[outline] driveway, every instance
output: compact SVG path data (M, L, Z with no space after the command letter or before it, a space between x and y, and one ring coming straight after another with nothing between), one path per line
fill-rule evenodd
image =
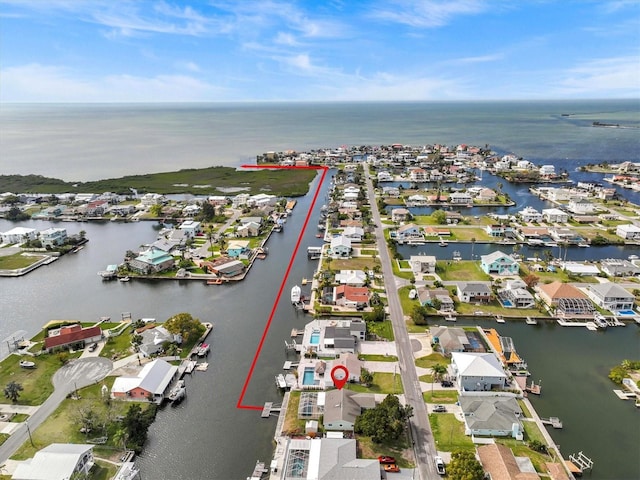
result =
M54 374L52 381L55 389L65 391L68 393L78 388L82 388L103 379L111 372L113 366L112 361L102 357L91 357L87 358L80 358L70 362L65 365Z

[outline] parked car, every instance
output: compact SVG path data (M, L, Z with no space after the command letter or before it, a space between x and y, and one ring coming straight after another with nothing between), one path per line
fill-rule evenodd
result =
M95 351L96 350L98 346L97 343L93 342L95 343L90 344L89 348L88 346L88 351L91 352Z
M385 472L400 472L400 468L395 464L384 464L384 468Z
M453 382L452 382L448 380L444 380L441 382L441 386L444 387L453 387Z
M380 464L395 464L396 462L395 458L391 456L379 456L378 459Z
M438 456L437 455L434 459L435 464L437 472L440 475L446 475L445 464L442 458Z
M445 412L447 411L445 406L443 405L437 405L433 407L433 412L439 412L437 413Z

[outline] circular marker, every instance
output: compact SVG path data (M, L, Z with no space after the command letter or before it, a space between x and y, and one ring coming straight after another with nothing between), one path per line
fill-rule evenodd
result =
M336 365L338 366L333 367L331 371L331 377L336 388L342 389L348 380L349 374L348 370L345 366L341 365Z

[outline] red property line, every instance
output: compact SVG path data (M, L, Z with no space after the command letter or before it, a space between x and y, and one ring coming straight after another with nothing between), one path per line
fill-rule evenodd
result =
M305 231L327 172L329 168L325 166L297 166L263 165L242 165L242 168L291 169L309 169L322 170L322 174L317 187L295 247L292 253L288 266L281 283L280 288L273 304L272 309L261 338L238 400L236 407L240 409L262 410L263 406L245 405L242 403L262 349L282 294Z

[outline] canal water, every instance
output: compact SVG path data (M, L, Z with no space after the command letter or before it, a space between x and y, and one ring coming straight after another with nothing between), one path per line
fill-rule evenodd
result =
M306 259L306 246L322 244L315 236L317 221L328 183L324 184L284 288L280 288L316 187L317 178L308 195L300 199L283 232L270 237L268 259L258 262L242 283L210 287L199 281L159 281L104 282L95 274L108 264L121 262L125 252L155 240L157 230L151 222L127 223L60 223L72 234L84 229L90 241L85 248L21 278L0 278L0 340L21 329L33 335L50 319L96 320L103 315L118 319L123 312L130 312L134 318L153 317L162 320L184 311L215 325L210 341L209 369L187 378L187 398L180 406L163 408L150 430L149 440L139 460L144 478L197 480L202 479L243 479L250 474L257 459L268 461L272 456L275 419L261 419L259 411L235 408L278 294L282 294L243 399L243 406L262 406L265 401L281 401L273 380L287 358L284 347L292 328L301 328L310 318L294 310L289 301L289 288L312 275L317 262ZM500 326L485 319L483 326L498 326L501 333L513 337L517 349L528 362L535 381L542 380L543 396L531 399L542 416L557 416L564 422L564 430L550 432L566 455L581 450L595 461L592 479L640 479L638 410L631 403L618 400L606 376L609 368L626 358L640 359L639 328L634 324L601 332L590 332L585 329L562 328L552 323L535 327L509 322ZM568 258L626 257L630 252L619 247L595 247L569 250ZM436 246L401 247L409 252L433 249L432 254L451 258L452 250L462 250L463 259L470 255L470 245L443 248ZM54 223L29 221L19 224L43 230ZM474 254L488 253L494 246L475 244ZM0 231L10 230L15 224L0 220Z

